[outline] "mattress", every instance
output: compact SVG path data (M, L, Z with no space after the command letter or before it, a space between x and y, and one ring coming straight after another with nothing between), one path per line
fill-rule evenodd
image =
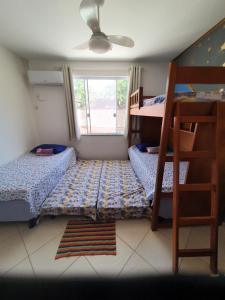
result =
M152 201L154 196L156 176L157 172L158 158L158 154L150 154L146 152L140 152L136 146L131 146L128 150L130 161L133 169L135 173L139 179L145 190L148 201ZM173 192L173 162L166 162L165 165L163 180L162 187L162 192ZM188 162L180 162L180 184L184 183L187 170Z
M41 215L71 215L84 216L89 217L95 220L96 218L96 210L97 200L99 188L99 184L101 173L102 165L102 161L98 160L92 160L88 161L84 160L79 160L74 166L70 168L60 180L57 185L46 199L43 204L41 210Z
M178 92L173 96L175 96L174 101L185 102L209 102L217 100L223 100L224 98L224 96L220 93L213 91L209 91L211 92ZM149 99L144 99L143 102L143 106L150 106L163 103L165 102L165 95L163 94L164 95L159 95Z
M71 168L65 174L54 189L46 199L42 205L41 211L41 215L73 215L89 217L95 220L97 219L106 220L141 217L147 216L149 212L149 201L147 201L144 189L134 172L129 161L111 161L89 160L90 161L80 160Z
M97 208L98 219L114 219L137 218L145 217L149 215L150 210L150 204L146 197L144 189L141 183L135 174L133 170L129 161L115 160L111 161L104 161L103 163L98 197Z
M56 155L45 157L36 155L32 153L28 153L11 162L0 167L0 211L1 209L0 220L6 221L8 217L10 221L15 217L16 219L15 212L10 211L10 207L22 207L24 202L26 202L26 215L23 220L27 219L28 215L34 217L40 213L40 208L47 195L50 193L57 184L59 180L70 166L76 162L76 158L74 149L69 147L64 151ZM19 220L23 219L22 215L18 215ZM22 214L22 209L20 209L21 213ZM29 212L27 211L29 207Z
M149 106L157 104L161 104L161 103L165 102L165 95L161 95L148 99L144 99L143 102L143 106Z

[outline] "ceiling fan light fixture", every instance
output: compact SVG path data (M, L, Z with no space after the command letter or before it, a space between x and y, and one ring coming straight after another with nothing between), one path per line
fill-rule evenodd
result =
M110 42L109 42L107 38L103 38L102 36L92 36L89 42L89 49L94 52L98 54L103 54L111 50L112 50L112 46Z

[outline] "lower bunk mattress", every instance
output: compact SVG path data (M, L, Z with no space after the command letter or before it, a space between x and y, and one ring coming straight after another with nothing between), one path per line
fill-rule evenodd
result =
M75 163L76 159L75 152L72 147L68 147L65 151L48 157L38 156L32 153L27 153L13 161L0 167L0 221L26 221L36 217L40 214L40 209L43 202L57 184L62 176L66 173L67 169Z
M111 161L89 160L80 160L71 168L66 173L49 196L43 203L41 211L41 215L70 215L85 216L94 219L115 219L148 217L149 213L149 202L146 198L145 192L141 183L135 174L129 161L123 161L115 160Z
M155 189L155 181L157 173L158 159L158 154L150 154L146 152L142 152L135 146L131 146L128 150L130 161L133 169L135 173L139 179L145 190L147 198L150 202L150 206L153 202ZM162 191L169 193L173 191L173 162L166 162L163 176ZM167 198L163 198L160 202L160 208L159 215L164 218L171 218L172 214L172 201L168 200ZM180 162L180 184L184 183L187 172L188 162Z

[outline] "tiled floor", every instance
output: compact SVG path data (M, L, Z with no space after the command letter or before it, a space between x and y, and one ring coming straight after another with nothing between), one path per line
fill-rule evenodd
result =
M27 223L0 223L0 276L5 276L20 275L36 277L41 276L52 276L59 278L70 276L89 276L103 277L109 275L115 277L122 276L154 274L171 273L171 229L160 229L156 232L151 232L149 221L145 219L139 220L116 221L117 247L117 256L92 256L63 258L56 260L54 259L59 243L67 222L72 217L59 217L52 219L47 217L42 219L39 225L32 229L28 229ZM206 247L209 240L209 230L205 227L196 227L194 228L182 228L180 236L180 243L182 247ZM180 260L180 272L188 272L210 274L208 258L188 258ZM225 273L225 224L219 227L219 269L220 273Z

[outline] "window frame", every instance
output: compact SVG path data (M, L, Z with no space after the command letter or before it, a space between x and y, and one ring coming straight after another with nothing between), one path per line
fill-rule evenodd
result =
M129 76L127 75L117 75L119 76L113 75L90 75L91 76L85 75L77 75L73 74L72 78L74 83L74 80L78 79L83 80L88 82L88 80L117 80L122 80L126 79L128 84L129 82ZM87 134L81 133L81 136L124 136L124 133L85 133ZM76 99L75 90L74 92L74 102L76 106ZM88 110L90 114L90 104L88 100L88 105L89 107ZM90 120L89 120L89 123L87 120L87 127L89 126ZM128 98L128 88L127 90L127 100ZM86 102L86 112L87 110L87 100ZM86 116L88 120L88 118L90 119L90 117L87 117L87 113ZM86 85L84 82L85 86L85 90L86 89ZM74 84L73 86L74 89ZM124 129L125 131L125 126Z

